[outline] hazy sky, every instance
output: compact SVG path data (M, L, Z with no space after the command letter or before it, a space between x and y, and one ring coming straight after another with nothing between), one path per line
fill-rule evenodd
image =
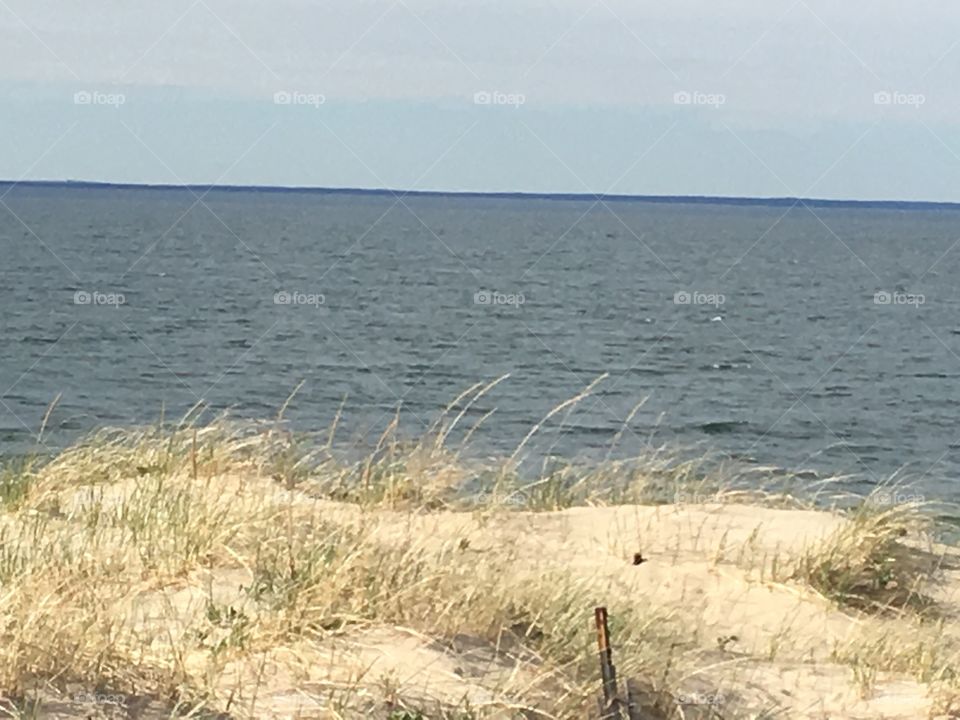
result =
M215 0L116 1L0 0L0 179L96 179L121 182L260 184L462 190L485 190L960 200L960 6L943 1L787 0L742 1L550 0L353 0L346 2Z

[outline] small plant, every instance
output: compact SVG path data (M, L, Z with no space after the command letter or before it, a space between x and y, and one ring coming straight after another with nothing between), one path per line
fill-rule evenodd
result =
M211 652L215 656L232 649L241 650L247 648L251 635L251 620L244 612L231 606L220 606L209 600L206 607L206 616L209 626L197 632L197 639L204 644L211 639L214 643L210 646Z
M388 720L425 720L424 715L419 711L413 711L402 709L394 709L388 717Z

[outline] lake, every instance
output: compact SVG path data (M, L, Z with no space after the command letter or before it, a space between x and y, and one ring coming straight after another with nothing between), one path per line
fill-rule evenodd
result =
M903 468L933 498L957 499L960 381L959 212L955 209L810 205L363 194L20 185L0 187L0 323L4 347L0 369L0 452L27 451L50 402L62 392L44 441L53 449L98 426L135 424L180 415L200 400L243 417L272 418L297 384L306 381L286 415L299 430L326 429L343 400L342 442L372 443L402 404L401 428L411 436L422 430L451 399L476 382L512 375L471 408L470 420L496 409L475 439L475 453L510 453L536 421L604 373L610 374L569 417L554 416L530 451L576 457L603 453L635 405L646 398L621 439L619 452L629 454L651 444L708 449L749 462L826 474L852 473L851 488L864 488Z

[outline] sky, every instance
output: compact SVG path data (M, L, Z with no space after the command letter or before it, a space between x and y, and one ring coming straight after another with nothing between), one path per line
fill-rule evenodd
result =
M624 0L353 0L349 2L214 0L114 1L0 0L0 178L10 180L82 180L130 183L263 185L441 190L960 201L960 6L950 2L871 0L672 1Z

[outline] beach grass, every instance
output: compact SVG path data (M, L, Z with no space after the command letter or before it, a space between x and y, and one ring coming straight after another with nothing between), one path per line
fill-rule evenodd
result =
M595 716L599 681L592 608L610 605L618 671L650 718L748 718L765 712L747 689L763 673L790 673L796 662L843 672L862 699L893 677L923 685L930 697L929 718L954 711L959 640L949 623L953 606L945 578L954 561L948 549L934 541L931 509L923 502L889 503L890 485L855 504L832 501L824 483L797 494L784 491L784 477L653 448L640 457L586 463L547 461L533 478L518 469L528 440L568 404L537 425L510 456L491 461L471 457L464 443L451 444L452 432L493 382L462 393L421 438L403 439L392 421L364 456L345 458L335 443L336 423L322 435L297 435L283 423L284 407L271 422L241 422L225 416L201 423L197 409L173 425L101 430L50 458L6 462L0 472L0 717L46 717L65 702L78 713L150 706L155 717L581 718ZM851 627L820 646L787 620L740 653L744 629L717 637L703 599L674 601L636 595L635 580L621 582L619 564L574 555L561 532L555 547L531 545L562 522L572 528L606 522L603 534L620 553L619 525L642 514L649 528L664 515L690 529L645 541L670 579L670 563L710 574L738 572L730 602L749 590L800 598L798 608ZM750 532L750 507L770 518L814 519L828 529L792 549L764 542L760 522ZM442 664L452 657L450 670L413 683L403 673L418 662ZM366 649L389 647L402 661L387 668Z

